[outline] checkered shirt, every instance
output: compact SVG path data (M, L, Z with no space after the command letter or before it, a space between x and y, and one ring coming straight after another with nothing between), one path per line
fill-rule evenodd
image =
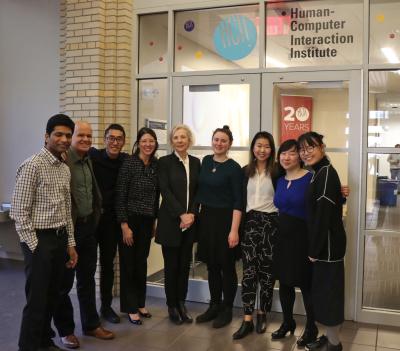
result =
M10 217L15 220L16 229L21 241L26 243L33 253L38 243L38 240L35 229L45 229L58 228L66 226L68 235L68 246L75 246L73 231L73 224L71 215L70 171L67 165L59 160L46 148L42 148L39 153L24 161L17 170L16 182L11 205Z

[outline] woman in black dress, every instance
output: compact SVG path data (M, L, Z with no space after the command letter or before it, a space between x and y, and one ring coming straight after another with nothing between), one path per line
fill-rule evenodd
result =
M336 171L325 154L325 146L323 142L323 136L315 132L309 132L299 136L300 155L304 163L312 168L314 173L309 188L307 198L308 224L308 255L313 267L312 283L311 287L313 308L316 321L326 326L327 336L321 336L314 342L306 345L306 350L318 350L341 351L342 347L339 338L339 332L340 326L344 320L344 257L346 249L346 235L342 219L343 196L342 198L340 179Z
M127 313L130 323L138 325L142 324L140 317L151 318L150 314L145 307L147 268L147 258L149 253L151 240L154 232L154 226L159 203L158 164L155 154L158 147L156 133L151 128L141 128L137 135L133 155L126 158L120 169L116 187L116 216L122 230L122 235L119 245L120 269L120 298L121 312Z
M302 168L302 163L299 153L299 147L296 140L291 139L283 142L278 151L278 160L281 171L284 175L278 179L274 200L275 205L279 210L279 236L274 258L274 264L276 276L279 281L279 293L284 319L279 329L272 333L272 339L282 339L289 332L293 335L296 325L293 315L293 310L295 299L295 286L301 289L307 319L304 333L297 341L297 345L301 347L315 340L318 334L318 330L315 324L311 300L311 287L312 265L308 258L306 203L306 197L312 173Z
M185 302L187 293L192 249L195 233L194 221L196 210L194 200L200 168L200 160L188 154L188 149L193 143L193 136L191 130L185 125L177 125L171 130L170 141L174 151L169 155L159 158L159 170L158 174L162 201L159 211L156 238L156 242L162 245L162 251L164 260L165 290L169 316L170 320L175 324L190 323L194 321L186 309Z
M214 153L203 158L199 179L199 185L196 200L200 204L198 248L198 258L207 264L209 286L211 298L210 305L206 312L196 317L197 324L213 320L213 328L220 328L230 323L232 319L232 309L237 287L237 276L235 262L240 256L239 244L239 228L242 210L242 173L240 165L228 157L227 153L233 143L233 137L229 127L225 126L215 130L212 137L212 146Z

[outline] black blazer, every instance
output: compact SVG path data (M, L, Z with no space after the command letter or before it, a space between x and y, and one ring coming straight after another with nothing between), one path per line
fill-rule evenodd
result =
M200 159L189 155L189 170L190 175L189 190L189 198L188 209L186 212L187 193L187 181L185 167L176 155L173 153L159 159L158 168L159 184L162 198L162 202L158 214L158 222L155 241L160 244L171 247L176 247L180 246L183 235L190 235L194 240L194 224L190 229L183 232L180 228L180 215L187 213L196 213L196 207L194 200L198 182L198 178L200 170Z

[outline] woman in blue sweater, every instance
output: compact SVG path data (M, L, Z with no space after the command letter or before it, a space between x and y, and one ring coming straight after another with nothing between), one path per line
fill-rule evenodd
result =
M293 308L295 300L295 287L300 287L302 294L307 320L304 332L297 342L298 346L303 347L317 338L318 330L314 321L314 315L311 303L311 288L312 266L308 258L308 247L306 213L306 195L313 174L303 168L299 153L299 147L296 140L291 139L283 142L278 151L279 168L286 174L278 179L274 200L275 205L279 211L279 237L274 260L275 271L279 282L279 293L284 319L283 323L278 330L272 333L272 339L281 339L289 332L293 335L296 325L293 315Z

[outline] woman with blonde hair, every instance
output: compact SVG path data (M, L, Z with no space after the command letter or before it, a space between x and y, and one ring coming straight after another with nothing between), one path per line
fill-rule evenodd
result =
M173 149L172 153L159 159L159 166L158 175L162 201L158 216L158 223L155 241L162 246L162 251L164 260L165 288L169 318L174 324L191 323L193 320L186 308L185 303L187 292L192 249L195 233L194 223L195 219L195 204L194 199L197 188L198 177L200 169L200 160L188 154L188 150L194 142L192 132L186 125L180 124L173 128L170 135L170 142Z

